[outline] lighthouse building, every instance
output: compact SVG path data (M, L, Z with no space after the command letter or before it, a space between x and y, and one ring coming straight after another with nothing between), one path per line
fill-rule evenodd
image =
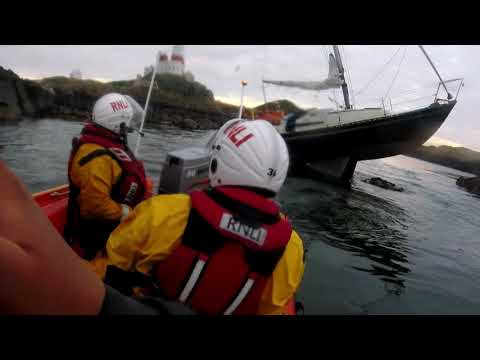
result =
M170 59L168 57L167 53L163 52L159 53L157 70L157 74L172 74L186 77L188 81L193 81L193 75L185 70L184 45L174 45L172 51ZM149 75L154 69L154 65L145 67L144 72L144 76Z

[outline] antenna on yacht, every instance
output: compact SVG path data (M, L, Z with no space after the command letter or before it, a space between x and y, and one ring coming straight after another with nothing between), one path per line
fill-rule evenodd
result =
M248 84L247 81L243 80L241 82L242 87L241 90L241 100L240 105L238 118L241 119L242 114L244 105L243 106L244 92L244 87Z
M262 90L264 99L264 103L267 103L266 93L265 89L265 85L263 77L262 78Z

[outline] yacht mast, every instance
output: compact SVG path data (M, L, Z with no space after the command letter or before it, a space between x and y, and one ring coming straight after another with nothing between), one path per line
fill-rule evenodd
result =
M348 86L345 80L344 72L345 70L343 66L340 54L338 47L338 45L333 45L334 54L335 56L340 75L340 79L343 81L342 88L344 98L345 106L346 109L352 109L349 99Z

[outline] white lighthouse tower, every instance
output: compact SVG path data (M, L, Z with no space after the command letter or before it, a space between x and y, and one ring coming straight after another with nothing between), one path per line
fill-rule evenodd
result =
M183 75L185 70L184 49L184 45L174 45L173 48L171 58L172 69L172 73L179 75Z
M172 52L169 60L166 52L160 52L158 58L157 74L172 74L182 76L188 81L194 81L193 74L185 71L185 54L184 56L185 49L185 45L173 45ZM144 76L146 76L150 73L153 72L154 66L149 66L144 68Z
M184 46L185 45L174 45L172 51L170 61L168 58L167 53L161 52L158 60L159 62L157 70L157 74L166 74L183 75L185 71Z
M83 80L82 79L83 76L80 70L78 69L74 69L70 74L70 78L73 79Z
M169 73L169 66L168 55L164 52L159 52L158 61L159 61L157 69L157 74L168 73Z

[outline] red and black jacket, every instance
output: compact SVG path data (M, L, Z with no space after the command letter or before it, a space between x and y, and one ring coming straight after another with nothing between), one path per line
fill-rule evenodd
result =
M65 229L64 235L70 242L72 237L92 237L92 234L98 234L99 240L90 239L88 243L98 243L93 247L92 252L96 251L103 246L109 234L119 223L98 219L82 219L79 214L78 205L76 200L81 190L73 184L70 176L71 172L72 162L80 146L87 143L102 146L103 148L94 151L79 160L79 165L82 166L94 159L101 156L108 156L117 161L122 170L121 175L112 188L110 196L116 202L134 207L146 198L146 179L145 170L142 162L136 159L134 155L128 147L122 136L116 134L93 123L88 123L82 131L79 139L74 139L72 150L70 156L68 167L68 172L70 191L67 221L67 225ZM83 248L88 247L87 242L88 238L83 241Z
M99 145L105 148L94 151L78 161L81 167L93 159L102 156L109 156L116 161L122 169L122 174L112 188L111 195L112 199L116 202L126 204L133 207L143 200L144 200L146 192L146 179L145 170L142 162L136 159L134 155L125 143L122 137L110 131L92 123L88 123L83 129L80 137L73 146L68 166L69 172L69 178L73 159L80 146L87 143ZM70 188L75 187L70 180Z
M191 194L192 206L187 226L180 244L167 259L158 263L154 270L153 276L156 286L164 297L178 300L188 305L194 310L203 314L257 314L260 298L267 282L283 254L292 232L291 224L280 216L280 209L276 203L252 191L236 187L220 187L203 191L196 191Z

